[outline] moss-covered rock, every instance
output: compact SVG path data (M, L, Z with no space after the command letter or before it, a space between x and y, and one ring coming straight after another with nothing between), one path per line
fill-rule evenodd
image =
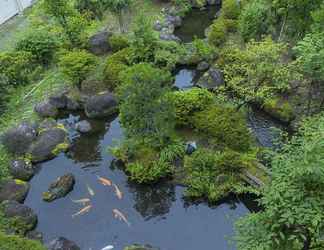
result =
M0 242L1 250L46 250L46 248L39 242L31 240L26 239L19 236L11 235L7 235L2 232L0 232Z
M63 176L59 177L56 181L51 184L48 191L43 193L43 200L49 202L53 201L53 200L61 198L67 195L73 188L75 183L75 179L73 175L71 174L66 174Z
M28 183L20 180L1 180L0 183L0 202L7 200L13 200L22 203L25 199L28 193L30 186Z
M123 249L126 250L159 250L159 248L156 248L149 245L145 245L133 244L135 245L128 246Z
M288 123L292 121L295 117L293 108L288 101L281 98L275 98L268 100L264 103L263 107L264 111L271 115L273 117L285 123Z

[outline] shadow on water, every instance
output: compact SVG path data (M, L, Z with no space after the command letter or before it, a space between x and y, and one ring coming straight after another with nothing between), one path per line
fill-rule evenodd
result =
M199 79L202 75L203 73L199 71L194 67L179 67L175 72L175 79L174 86L178 89L184 90L189 89L195 86Z
M204 9L192 9L184 18L181 26L175 30L174 34L181 39L181 41L185 42L186 43L190 42L196 37L201 39L205 37L205 29L209 27L212 23L216 16L216 13L220 10L221 6L217 5L212 5L214 6L209 6Z
M183 194L184 188L167 183L163 183L153 186L140 186L130 182L124 172L120 168L110 167L113 159L106 149L124 136L118 118L105 120L88 120L95 129L92 133L80 136L73 128L76 121L86 118L81 114L75 114L59 120L67 126L72 143L71 151L65 154L61 154L53 160L43 163L40 171L31 181L31 189L25 203L33 209L38 214L39 222L37 230L43 232L45 241L58 236L63 236L76 242L84 250L99 250L108 244L114 246L116 250L121 250L127 245L135 243L147 243L158 247L162 250L183 250L209 249L228 250L236 248L229 244L226 238L233 235L233 223L239 217L249 213L249 209L237 197L230 197L225 201L213 206L202 203L197 204L189 203L183 200ZM56 178L67 173L73 173L76 181L73 191L64 198L48 203L42 201L42 194ZM90 198L92 207L90 211L86 214L72 218L72 215L81 209L82 205L73 203L71 199L75 199ZM115 196L113 188L101 185L97 179L97 175L111 179L121 190L125 196L120 200ZM126 216L130 223L129 227L125 223L114 218L112 213L112 209L118 209ZM87 185L94 190L95 195L91 196L87 190Z

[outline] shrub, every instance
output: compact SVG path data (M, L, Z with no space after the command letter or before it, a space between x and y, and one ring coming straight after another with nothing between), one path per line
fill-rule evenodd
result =
M198 56L200 60L205 60L209 61L213 59L215 54L215 49L208 44L209 43L204 40L195 38L192 44L194 45L196 55Z
M1 250L19 250L23 249L30 250L45 250L45 247L42 246L42 244L36 241L29 240L18 236L12 235L7 235L1 232L0 233L0 240Z
M189 187L186 191L186 195L193 198L207 197L209 201L214 202L227 195L234 190L234 186L240 182L238 175L244 167L244 164L239 153L229 150L222 152L216 152L206 149L199 149L193 153L190 157L186 157L184 165L187 176L185 182Z
M185 53L185 51L183 47L176 42L172 41L160 41L156 43L156 47L153 54L154 59L153 62L156 66L161 68L165 68L168 70L173 70L180 59Z
M126 36L127 35L114 34L109 38L109 42L111 47L114 52L116 52L128 47L129 46L129 42Z
M28 83L29 79L29 75L32 71L33 70L32 59L32 54L28 52L22 51L17 51L13 52L6 52L0 53L0 75L4 78L6 78L6 80L9 84L10 85L14 85L14 86Z
M227 19L236 19L239 17L240 13L240 6L239 1L235 0L224 0L222 4L222 17L223 17Z
M120 73L127 69L129 64L129 60L128 57L131 52L131 48L126 48L117 52L111 56L107 59L104 71L104 79L107 86L110 90L113 90L119 85L120 81Z
M85 80L89 73L95 68L96 64L97 61L95 56L91 54L84 50L74 50L64 54L64 55L60 57L59 61L59 65L62 72L68 79L80 89L81 89L81 84L83 80Z
M208 33L208 40L209 44L216 47L220 45L225 42L226 38L227 31L226 24L224 20L225 19L219 18L221 19L216 20L216 22L210 26L210 29Z
M42 30L37 30L32 32L31 32L25 37L19 41L18 42L16 48L19 51L23 51L28 52L32 54L33 58L37 63L44 64L48 64L52 59L56 49L58 46L57 40L55 38L50 32Z
M197 88L193 88L187 91L179 91L171 93L171 101L175 108L176 118L176 124L179 126L190 126L193 115L197 112L201 111L205 109L212 103L213 99L213 94L208 91L209 90Z
M212 106L206 110L196 113L193 118L193 123L194 127L204 135L208 141L213 147L222 149L227 147L239 151L248 151L251 147L251 140L250 133L247 126L244 116L240 112L233 108L229 107L224 107L217 105Z
M256 1L251 1L245 6L240 15L239 20L239 30L241 34L245 41L247 41L251 39L261 39L261 36L266 33L270 25L270 24L267 19L268 8L266 6L263 0L258 0Z
M82 14L87 15L91 18L93 19L95 18L102 19L104 11L104 6L103 1L97 0L76 0L75 4L75 8Z

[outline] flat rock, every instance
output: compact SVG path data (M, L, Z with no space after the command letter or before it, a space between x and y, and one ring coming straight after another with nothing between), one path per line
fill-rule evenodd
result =
M25 234L29 231L33 230L36 227L37 223L37 216L33 211L33 210L25 205L24 205L12 200L7 200L1 203L1 209L7 219L13 219L17 222L15 226L20 227L15 230L19 229L18 230L22 233Z
M80 248L74 242L67 239L63 237L59 237L50 241L46 246L48 250L80 250Z
M29 149L29 153L31 156L31 161L34 163L45 161L51 159L55 157L60 153L65 151L70 147L66 131L62 128L56 127L48 130L42 131L35 141L31 145Z
M114 114L118 112L118 104L116 99L114 95L108 92L103 93L98 95L92 96L86 101L85 107L85 111L86 115L90 118L101 118L109 116Z
M29 161L22 159L16 159L18 160L14 160L11 162L9 170L11 175L13 178L25 181L29 181L34 175L36 171L36 169Z
M30 185L26 182L18 180L1 180L0 183L0 202L2 202L6 200L13 200L18 202L23 203L29 191L30 187Z
M64 197L71 191L72 191L75 183L75 179L73 175L70 173L63 176L59 177L56 181L51 184L48 191L43 193L43 200L49 202L54 201L52 200L58 199Z

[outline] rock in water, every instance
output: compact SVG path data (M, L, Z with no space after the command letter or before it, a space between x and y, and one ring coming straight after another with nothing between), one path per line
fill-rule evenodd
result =
M107 92L101 94L90 97L87 101L85 105L85 109L86 115L90 118L100 118L109 116L114 114L118 112L118 104L116 98L111 93Z
M98 33L89 38L89 51L97 55L102 55L110 51L111 49L111 47L108 41L109 41L109 37L113 34L107 31L102 31Z
M2 134L1 137L1 143L4 145L8 152L15 155L21 155L25 154L28 150L28 148L30 145L35 139L37 135L37 125L32 124L24 122L15 128L10 129Z
M82 121L81 121L75 124L75 126L76 130L77 130L81 133L85 133L90 132L92 128L90 123L88 121L84 120Z
M31 162L28 161L23 159L19 159L11 162L10 168L9 170L11 175L16 179L22 180L24 181L28 181L34 176L36 169L36 168L32 166Z
M41 117L43 118L52 117L56 117L58 114L58 109L48 101L44 101L38 104L34 107L34 111Z
M74 242L67 239L63 237L58 237L60 238L56 238L49 242L46 246L48 250L80 250L80 248Z
M66 151L69 147L69 143L66 132L63 128L59 127L55 127L41 132L34 143L33 142L29 149L29 153L31 156L31 161L35 163L40 162L51 159L57 156L61 152Z
M1 203L1 209L7 219L14 219L15 223L13 224L14 228L10 229L16 232L18 231L24 235L29 231L33 230L36 227L37 223L37 216L33 211L32 209L24 205L12 200L8 200Z
M3 180L1 181L0 182L0 202L7 200L13 200L18 202L23 203L29 191L30 185L26 182L18 180Z
M59 177L56 181L51 184L48 191L43 193L43 200L49 202L53 201L53 200L61 198L65 196L71 191L72 191L75 183L75 179L73 175L70 173L63 176Z

